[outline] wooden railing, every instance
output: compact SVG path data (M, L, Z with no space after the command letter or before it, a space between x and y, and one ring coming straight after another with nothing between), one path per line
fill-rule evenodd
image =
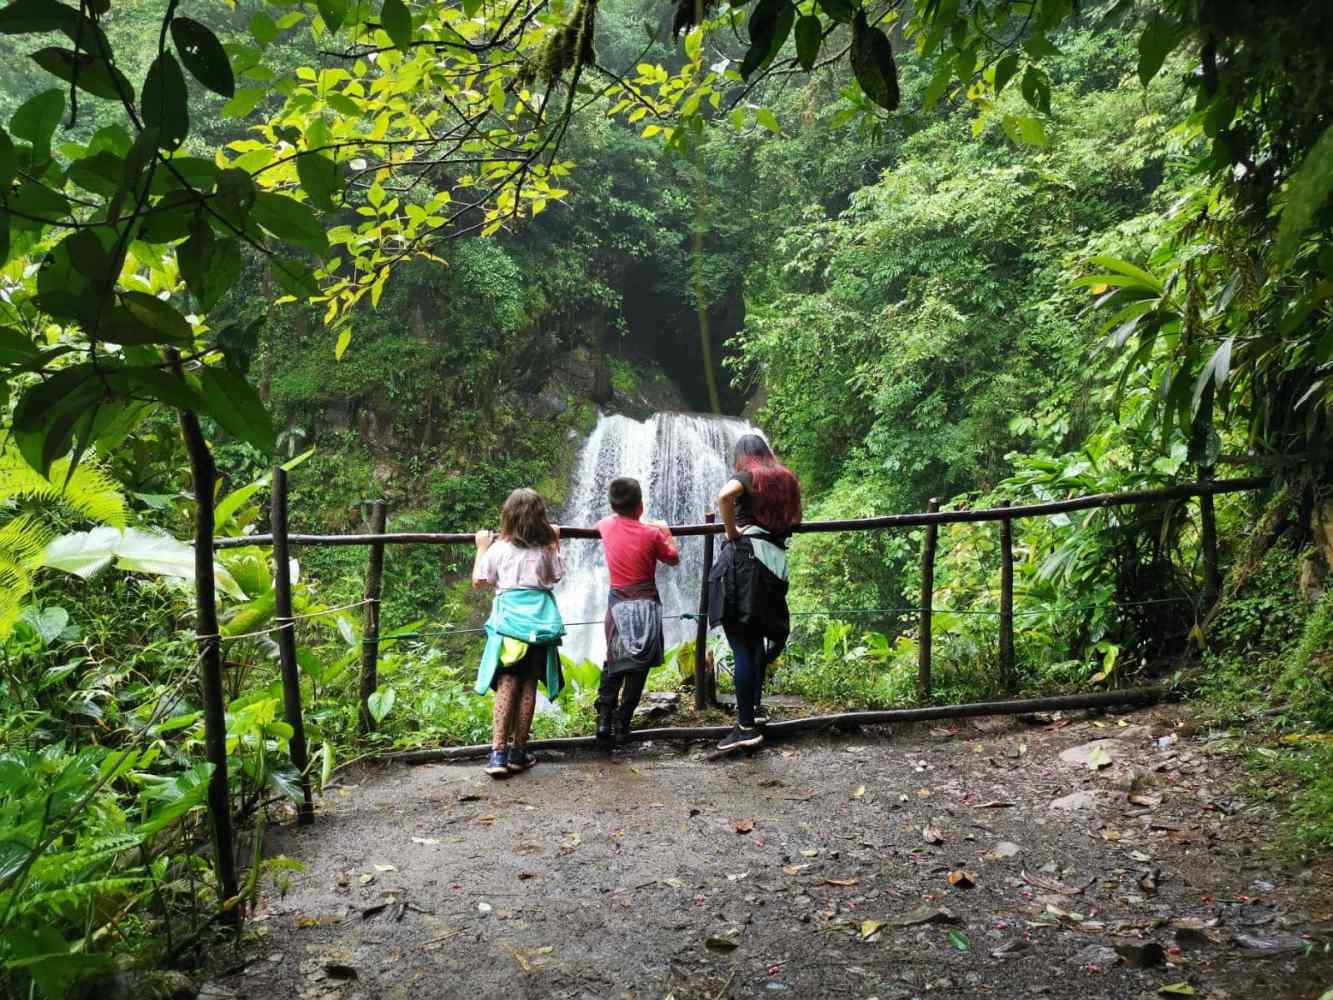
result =
M1076 511L1200 498L1205 594L1212 601L1220 593L1219 564L1211 498L1216 495L1261 489L1270 481L1263 477L1217 480L1206 477L1199 481L1160 489L1095 494L1067 499L981 509L939 510L934 498L925 512L851 519L804 522L793 530L797 533L884 530L925 526L921 555L922 589L919 611L918 692L923 702L931 696L933 581L939 524L997 522L1001 557L998 658L1005 691L1012 695L1018 682L1014 651L1012 522L1017 519L1048 516ZM295 642L288 554L291 546L368 546L370 550L366 577L359 698L361 731L366 734L375 726L368 701L376 689L380 627L380 598L386 546L403 544L460 545L473 544L473 532L386 532L386 502L374 501L370 533L321 535L289 532L287 474L279 467L273 473L272 533L215 539L215 550L265 544L273 548L277 571L275 580L277 639L282 671L285 717L294 734L290 744L293 763L303 775L303 803L299 813L301 823L313 819ZM702 523L671 526L673 536L704 536L705 546L695 646L695 706L701 710L712 704L715 695L706 666L708 592L715 537L725 530L710 513ZM595 527L560 526L561 539L598 539Z

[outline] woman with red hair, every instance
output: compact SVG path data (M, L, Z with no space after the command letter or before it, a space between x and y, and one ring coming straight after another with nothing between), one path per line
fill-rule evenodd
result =
M757 435L744 435L735 446L734 476L722 488L718 501L726 536L710 577L710 624L722 625L733 653L737 724L718 746L724 751L763 743L761 725L767 721L760 704L766 669L784 647L791 628L786 596L788 587L786 541L801 519L800 485L793 473L779 462L765 441Z

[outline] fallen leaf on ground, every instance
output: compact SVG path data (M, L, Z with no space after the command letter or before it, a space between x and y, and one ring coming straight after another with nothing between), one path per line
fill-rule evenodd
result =
M932 825L927 825L922 830L922 836L926 843L936 845L943 843L944 837L939 828Z
M931 792L932 791L928 788L923 787L917 790L917 796L924 798L930 796Z
M1085 915L1075 912L1069 911L1065 911L1051 904L1047 904L1045 912L1054 916L1058 919L1067 920L1073 923L1082 923L1085 919Z
M852 797L858 799L864 797L866 790L865 785L860 785L854 791Z
M562 849L571 850L578 847L581 843L581 836L579 832L575 831L570 834L559 843Z
M1298 936L1282 934L1266 937L1240 932L1234 935L1233 942L1243 950L1242 954L1246 957L1268 957L1283 954L1304 952L1311 945Z
M862 922L860 931L862 939L867 939L879 931L883 925L883 921L872 920L868 919Z
M958 918L946 908L927 904L889 922L894 926L906 927L934 923L950 924L958 922Z
M1158 880L1160 876L1160 870L1156 869L1145 874L1139 879L1138 884L1141 891L1150 896L1156 893L1158 886Z
M735 937L719 935L708 936L705 942L706 948L717 951L728 951L733 950L739 945Z
M744 834L753 830L754 826L754 820L750 818L735 820L733 824L735 832L739 834Z
M975 873L962 870L948 872L948 880L950 885L959 889L968 889L974 887L976 882L976 878Z
M373 866L377 872L383 873L397 870L395 866L391 864L375 864Z
M1089 769L1098 770L1110 766L1113 762L1111 755L1102 747L1097 747L1090 754L1088 760Z
M812 866L805 864L794 864L792 865L784 866L783 870L785 874L792 876L796 876L802 871Z
M993 849L984 856L985 860L990 861L994 861L1015 858L1021 854L1021 849L1018 845L1011 842L1003 841L997 844Z
M1057 880L1038 875L1034 875L1024 870L1021 874L1022 879L1031 885L1064 895L1074 895L1078 894L1083 890L1071 887Z
M831 886L846 887L856 886L858 883L858 879L825 879L824 883Z
M948 943L956 950L960 952L966 952L970 950L970 942L966 934L957 929L953 929L948 932L947 937Z
M1029 946L1028 942L1020 938L1012 938L991 952L991 957L999 959L1005 959L1016 956L1026 950Z
M1007 808L1012 807L1016 804L1012 801L998 800L990 800L986 802L978 804L974 807L980 809L999 808Z
M412 842L418 844L428 846L438 845L440 842L437 838L417 837L413 836Z
M804 857L809 858L813 858L817 856L819 852L818 849L801 849L800 854Z
M1196 996L1194 988L1190 986L1187 982L1180 982L1175 984L1165 985L1159 988L1158 992L1160 995L1175 996Z
M362 885L367 885L372 883L375 879L375 875L372 873L364 873L359 878L359 883Z

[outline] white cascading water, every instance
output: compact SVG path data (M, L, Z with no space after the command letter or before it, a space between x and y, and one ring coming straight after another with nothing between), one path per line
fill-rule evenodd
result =
M684 413L660 413L641 423L621 415L602 415L579 454L574 486L559 522L590 527L610 512L606 494L610 480L623 476L637 479L644 490L645 520L661 520L674 524L702 522L707 511L716 510L716 497L731 471L734 445L742 435L759 431L739 419ZM596 622L570 627L561 652L575 661L587 658L600 665L605 654L603 625L609 581L602 548L596 540L571 540L562 544L568 573L555 592L565 623ZM689 537L677 540L682 555L679 567L658 566L657 579L665 616L697 611L703 559L703 538ZM664 623L667 648L695 635L695 622L669 618Z

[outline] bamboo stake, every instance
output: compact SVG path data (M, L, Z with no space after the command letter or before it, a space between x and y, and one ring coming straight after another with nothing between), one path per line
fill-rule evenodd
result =
M366 601L364 617L360 682L360 733L365 736L374 730L375 722L369 707L369 699L377 687L377 665L379 642L380 601L385 550L383 542L375 542L371 547L364 597ZM384 535L386 523L386 507L384 499L375 500L372 512L371 532L375 535Z
M933 524L974 523L1043 516L1095 508L1130 505L1262 489L1272 481L1266 477L1190 483L1162 489L1096 494L1056 501L1001 508L943 511L887 515L868 518L803 522L792 530L796 533L809 533L914 527ZM401 533L327 535L289 534L290 545L474 544L474 534L457 532L405 532ZM724 531L723 525L714 522L671 526L673 536L680 537L716 535ZM271 533L215 540L216 549L272 543ZM561 525L561 539L600 539L595 528Z
M201 698L203 707L206 757L212 767L207 793L208 813L219 896L224 906L224 921L239 928L243 914L236 902L239 892L229 791L225 707L213 554L215 525L214 502L217 469L195 412L179 410L179 422L190 464L195 511L194 536L196 623L197 637L201 646L199 656ZM180 356L173 348L166 355L178 379L185 380Z
M710 576L714 558L714 538L711 534L704 537L704 557L700 591L699 616L696 621L696 635L694 655L695 707L696 711L703 711L710 707L715 699L715 688L709 681L706 658L710 593ZM716 519L715 513L710 512L705 515L705 523L712 524Z
M298 825L309 825L315 820L308 766L308 751L304 729L299 669L295 644L288 532L288 486L286 470L278 466L272 470L272 522L274 542L276 623L280 626L275 635L280 655L285 720L293 731L289 741L290 758L300 775L303 801L298 810Z
M1005 516L1000 522L1001 574L999 630L999 653L1001 674L1005 691L1012 694L1017 688L1017 677L1014 659L1013 571L1012 520ZM1011 506L1006 500L1000 507L1005 508Z
M1204 585L1203 606L1205 610L1210 609L1216 604L1221 592L1221 579L1217 530L1213 494L1201 493L1199 497L1200 521L1200 539L1202 551L1204 574ZM1211 467L1199 469L1200 480L1206 482L1212 480L1214 471Z
M1141 706L1156 703L1166 694L1163 688L1141 688L1115 691L1025 699L876 711L863 711L811 717L770 723L765 729L766 738L820 731L837 726L877 725L988 716L1015 715L1049 711ZM369 759L408 764L422 764L484 758L491 749L489 744L395 752L374 755ZM644 729L632 731L627 737L628 742L713 740L728 734L730 726L716 726ZM530 741L531 750L559 750L596 749L599 745L593 736Z
M931 696L932 680L931 676L934 567L938 527L932 523L925 526L921 560L921 603L918 648L918 693L921 701L928 702ZM939 499L932 496L928 502L927 510L932 513L938 511Z

